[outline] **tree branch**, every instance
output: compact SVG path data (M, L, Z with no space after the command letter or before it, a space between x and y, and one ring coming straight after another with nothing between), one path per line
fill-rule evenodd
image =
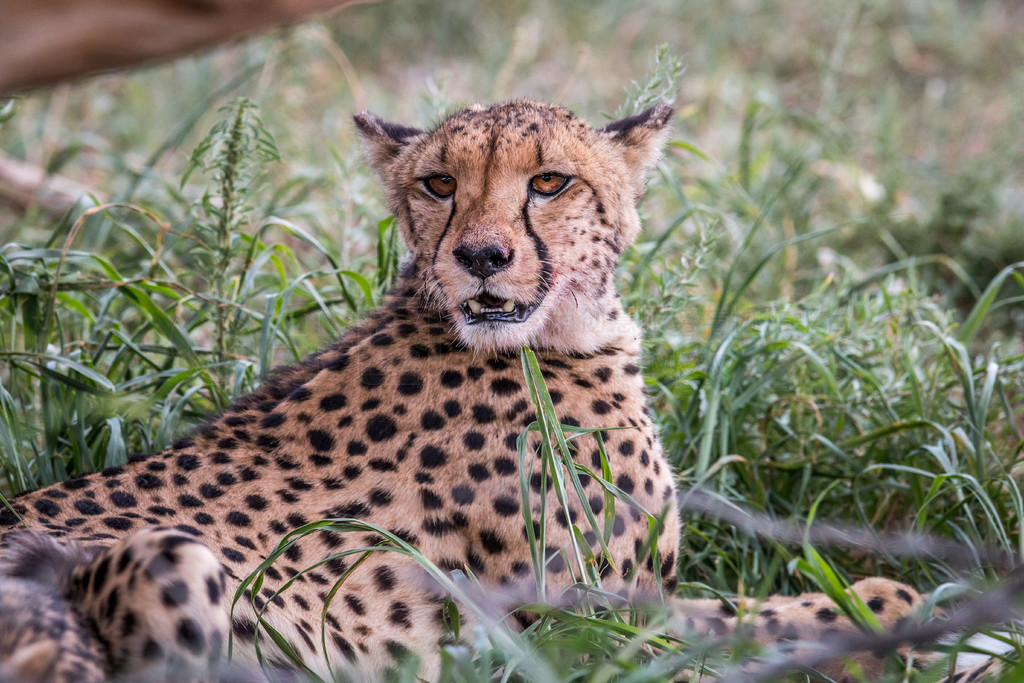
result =
M0 94L38 87L106 70L122 68L143 62L165 60L251 33L268 30L278 25L295 22L315 13L376 0L0 0Z

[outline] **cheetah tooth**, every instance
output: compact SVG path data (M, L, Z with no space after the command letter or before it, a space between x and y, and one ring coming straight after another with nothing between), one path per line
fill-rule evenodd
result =
M502 310L506 313L510 313L514 310L515 306L513 299L507 299L502 306Z
M479 314L482 309L482 304L475 299L469 299L467 302L473 314Z

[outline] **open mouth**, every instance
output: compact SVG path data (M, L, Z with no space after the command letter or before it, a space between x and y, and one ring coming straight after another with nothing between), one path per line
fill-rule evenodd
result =
M535 304L517 302L512 299L502 299L483 293L463 302L459 306L465 317L466 324L471 325L486 322L519 323L525 321L536 308Z

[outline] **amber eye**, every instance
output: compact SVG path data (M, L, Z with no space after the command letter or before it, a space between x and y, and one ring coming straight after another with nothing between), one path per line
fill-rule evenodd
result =
M533 177L530 182L531 188L536 192L542 195L553 195L560 191L566 184L569 180L566 176L555 173L543 173Z
M429 177L425 181L427 188L434 194L440 197L447 197L451 195L455 192L457 185L456 179L450 175L442 174Z

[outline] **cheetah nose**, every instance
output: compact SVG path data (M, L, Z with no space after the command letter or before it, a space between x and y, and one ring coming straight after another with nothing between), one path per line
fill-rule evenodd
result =
M479 248L475 248L461 245L453 249L453 254L455 258L467 271L476 276L484 279L508 267L514 257L514 250L506 250L497 245L490 245Z

